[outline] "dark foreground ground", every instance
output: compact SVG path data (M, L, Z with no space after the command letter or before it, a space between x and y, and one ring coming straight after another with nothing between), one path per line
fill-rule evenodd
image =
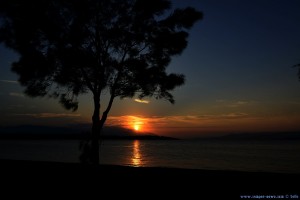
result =
M0 191L0 199L8 199L3 197L9 195L10 199L16 196L26 199L33 197L41 199L70 199L74 198L79 199L251 199L259 199L270 199L272 195L274 199L296 199L300 199L300 174L285 174L227 171L218 171L165 168L138 168L119 166L104 165L96 167L78 164L26 161L0 160L0 180L1 184Z

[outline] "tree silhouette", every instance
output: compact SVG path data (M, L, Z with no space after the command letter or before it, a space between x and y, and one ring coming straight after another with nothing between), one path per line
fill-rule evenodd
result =
M196 22L202 18L202 13L190 7L183 9L171 9L171 2L167 0L51 0L38 1L32 0L2 0L0 4L0 42L4 42L6 46L13 49L20 54L20 59L14 63L11 69L19 75L19 82L26 87L25 93L31 97L48 96L59 99L60 103L67 109L75 111L78 107L77 95L91 92L93 96L94 108L92 119L92 163L99 163L99 139L101 130L116 97L123 98L136 96L140 98L149 97L154 97L158 99L165 99L174 104L174 98L170 92L176 87L184 84L184 74L166 73L166 69L173 56L181 54L187 45L188 31ZM100 111L101 101L101 96L105 91L109 91L110 96L108 104L101 115Z

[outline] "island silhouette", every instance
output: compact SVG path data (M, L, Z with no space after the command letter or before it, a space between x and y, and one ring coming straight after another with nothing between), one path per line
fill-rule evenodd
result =
M77 125L63 126L62 127L56 126L40 126L30 125L12 126L0 127L0 139L69 139L88 140L90 135L89 129L90 125L88 124L75 124ZM101 135L101 139L105 139L134 140L136 139L141 140L174 140L178 138L162 136L149 132L144 132L140 131L138 132L134 130L121 127L117 126L106 126L103 130L103 134Z

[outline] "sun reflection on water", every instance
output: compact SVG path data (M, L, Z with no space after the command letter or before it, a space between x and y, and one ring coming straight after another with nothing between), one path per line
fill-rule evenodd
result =
M133 143L133 152L131 160L132 162L132 166L137 167L143 166L142 165L142 157L140 151L140 141L138 140L134 140Z

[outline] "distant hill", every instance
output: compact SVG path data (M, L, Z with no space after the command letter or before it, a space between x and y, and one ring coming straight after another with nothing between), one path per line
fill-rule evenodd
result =
M259 133L238 133L225 135L212 138L209 139L235 140L300 140L300 132L261 132Z
M173 140L177 138L175 138L170 137L155 135L157 134L146 132L136 132L130 129L126 129L121 127L113 126L106 126L108 127L104 127L101 136L104 139L136 139L143 140L141 139L160 140Z
M0 127L0 139L88 139L90 135L90 124L77 124L75 125L70 125L65 127L47 126L40 126L28 125L14 126ZM175 139L175 138L160 136L152 133L142 132L134 132L133 130L115 126L108 126L103 128L101 135L101 139L136 139L143 140L141 139L158 140L166 140Z

